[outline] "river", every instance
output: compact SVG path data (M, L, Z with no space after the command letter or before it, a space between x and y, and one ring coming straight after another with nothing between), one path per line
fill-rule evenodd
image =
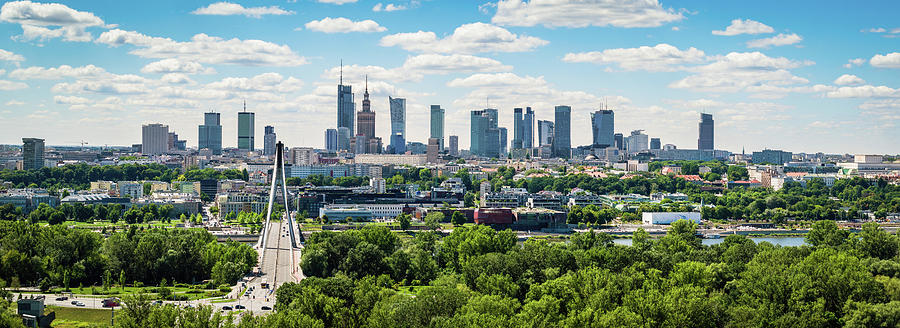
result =
M757 243L764 242L768 242L775 245L786 246L801 246L806 244L804 237L790 236L792 237L747 237ZM712 239L702 239L702 245L715 245L724 242L725 238ZM633 241L629 238L617 238L612 241L617 244L630 246Z

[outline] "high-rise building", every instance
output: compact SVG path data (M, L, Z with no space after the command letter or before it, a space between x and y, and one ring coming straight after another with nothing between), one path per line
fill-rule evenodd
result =
M438 139L439 150L444 150L444 125L445 109L441 108L440 105L431 105L431 121L430 126L431 132L430 137Z
M649 144L648 146L649 138L647 134L643 134L643 130L633 130L629 136L625 138L626 151L629 153L638 153L645 150L649 150Z
M592 132L593 140L593 146L603 148L615 146L614 129L614 112L611 110L599 110L591 113Z
M44 168L44 139L34 138L23 138L23 170L29 170Z
M246 103L244 103L243 112L238 112L238 149L243 150L251 151L255 150L255 113L246 111Z
M552 143L554 132L554 124L552 121L544 120L537 120L538 136L538 146L551 145Z
M449 136L449 143L448 141L449 149L449 155L452 156L459 156L458 147L458 136L454 135L450 135L452 136Z
M793 152L788 152L780 150L763 149L765 150L752 153L752 162L756 164L771 163L769 164L782 165L792 161Z
M660 138L651 138L650 141L650 149L652 150L661 149L661 142Z
M365 136L367 140L375 139L375 112L371 110L371 106L369 98L369 94L367 88L367 76L366 78L366 84L364 94L364 98L362 102L362 110L357 113L357 121L358 135L360 134Z
M181 151L186 150L186 141L179 139L178 133L170 132L168 134L167 146L169 151Z
M531 107L527 107L523 119L523 148L534 148L534 113Z
M428 163L437 163L438 155L439 150L440 146L438 138L429 138L426 153L426 158Z
M615 143L615 147L619 150L624 150L625 148L624 137L622 133L615 133L614 136Z
M270 126L264 126L264 155L268 156L275 155L276 135L274 131L274 127Z
M168 126L156 123L144 125L142 127L142 153L150 155L164 154L169 150L168 143L169 137Z
M698 150L714 150L714 121L711 114L701 113L701 120L699 123L699 127Z
M204 124L199 126L198 145L198 150L209 149L215 155L222 155L222 128L220 118L220 113L212 112L204 113Z
M553 148L554 156L562 158L569 158L571 155L571 106L560 105L562 106L556 106L555 109Z
M482 110L473 110L470 114L470 150L475 156L490 157L498 157L500 149L500 132L497 123L498 114L496 109L486 109Z
M505 156L508 152L507 128L503 127L498 127L499 133L499 153L501 156Z
M352 149L354 154L363 154L368 153L369 147L369 138L365 135L360 133L350 140L351 144L350 149Z
M524 131L523 108L514 108L513 127L512 145L511 148L514 149L519 149L523 148L524 142Z
M346 127L338 127L337 131L338 139L338 150L342 150L351 151L352 149L350 145L351 143L351 138L350 129Z
M340 148L343 150L349 150L349 137L356 135L354 127L355 105L353 101L352 87L348 85L343 85L342 78L342 67L341 70L341 78L338 86L337 109L337 124L338 128L346 128L348 135L346 146L346 148Z
M338 129L326 129L325 134L325 147L327 151L331 152L335 152L339 149L339 144Z
M394 153L401 154L405 152L406 146L405 133L406 111L406 98L395 98L389 97L391 128L390 145Z

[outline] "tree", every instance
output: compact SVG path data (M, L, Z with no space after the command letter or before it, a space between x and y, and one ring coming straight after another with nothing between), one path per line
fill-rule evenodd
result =
M846 240L849 235L849 232L845 230L841 230L834 221L826 220L820 221L813 224L812 228L806 236L806 241L813 246L823 246L836 247L842 245Z
M122 291L124 292L125 290L126 279L124 270L121 270L120 273L118 280L120 286Z
M410 228L411 224L409 215L404 213L405 214L400 214L397 218L397 220L400 226L401 230L406 231Z
M467 220L465 215L462 213L458 211L454 211L451 217L451 223L456 226L459 226L465 224Z
M440 228L440 224L444 219L445 217L443 213L436 211L430 211L426 216L424 221L427 228L431 230L437 230Z
M868 256L886 260L892 258L897 255L900 240L895 236L889 234L876 223L872 222L863 225L862 230L859 234L860 239L857 248L864 254Z

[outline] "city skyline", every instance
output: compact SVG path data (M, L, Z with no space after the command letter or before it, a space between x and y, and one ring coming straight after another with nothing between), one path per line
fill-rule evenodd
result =
M133 4L7 2L0 11L0 27L10 38L0 41L0 144L19 144L22 137L44 138L47 145L74 145L82 139L93 145L127 145L141 143L140 125L155 123L167 125L192 147L198 144L197 128L207 111L222 113L222 147L237 147L237 115L245 98L257 118L253 139L261 138L266 125L278 126L280 139L290 146L324 147L325 128L336 128L337 83L361 88L368 73L372 110L378 112L375 135L389 145L391 126L388 96L407 99L406 120L411 127L429 122L430 104L440 104L445 111L443 136L457 135L460 148L469 148L469 112L496 107L499 126L514 133L513 108L533 107L535 120L553 121L555 105L571 106L571 147L592 143L590 113L608 107L616 113L615 134L641 129L650 136L689 150L697 145L697 119L702 112L715 117L715 148L736 152L769 148L803 152L852 153L890 153L900 149L900 136L896 124L900 116L900 54L894 42L900 31L894 18L898 3L876 2L846 10L836 2L799 3L758 2L753 9L719 3L654 1L606 7L596 1L570 5L591 15L564 20L538 14L542 1L512 1L478 3L397 2L406 10L376 11L373 3L262 2L244 3L241 11L217 12L212 5L200 3L142 3L138 17ZM406 141L427 143L429 129L411 129L404 134ZM809 17L794 19L780 12L810 11ZM150 18L164 15L172 22L163 26ZM629 5L640 8L610 19ZM839 12L843 20L826 19Z

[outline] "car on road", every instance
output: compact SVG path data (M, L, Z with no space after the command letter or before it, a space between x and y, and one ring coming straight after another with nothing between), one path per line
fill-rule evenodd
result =
M68 300L68 297L66 296L60 296L62 297L58 297L54 300L59 301L63 301Z
M271 310L271 307L267 306L263 306L262 305L261 310L266 311Z
M230 306L226 306L228 305L224 306L223 305L222 310L227 311L233 310L232 309L232 307Z
M234 309L238 309L238 310L242 309L246 309L246 307L242 305L238 304L239 305L235 305L234 308Z
M161 305L164 303L160 300L155 300L157 301L154 301L150 304L155 305Z
M80 301L77 301L73 304L79 307L84 307L85 305L84 303Z
M119 306L119 300L115 298L107 298L102 301L102 306L105 307L114 307Z
M74 300L70 302L71 305L75 305L79 302L75 300Z

